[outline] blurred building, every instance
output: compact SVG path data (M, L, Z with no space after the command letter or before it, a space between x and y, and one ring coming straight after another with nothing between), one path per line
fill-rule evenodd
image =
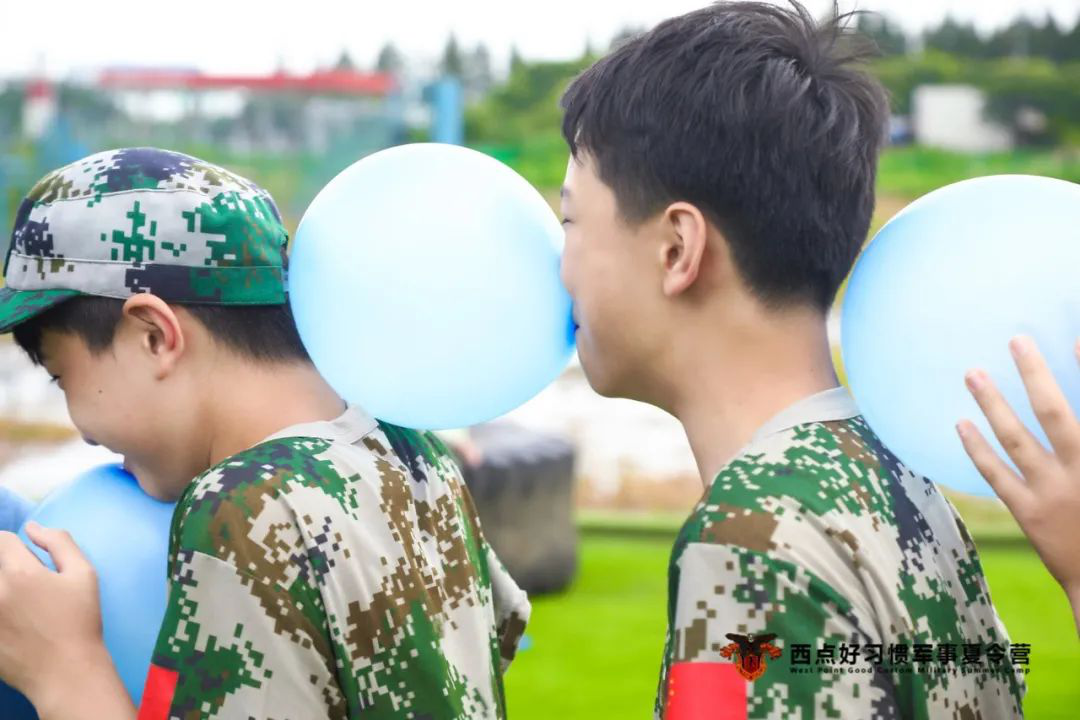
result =
M281 72L262 76L207 75L194 70L122 69L105 70L97 80L97 87L110 96L123 113L125 126L120 133L128 144L190 145L203 143L236 152L329 152L337 145L374 150L402 141L403 125L399 88L390 73L367 73L349 69L324 70L301 76Z
M986 97L981 89L968 85L924 85L916 88L912 97L912 129L915 142L924 146L963 152L987 152L1007 150L1013 148L1014 140L1009 129L985 117Z
M27 83L23 105L21 122L24 135L33 140L40 140L53 122L57 111L57 101L55 91L51 83L46 80L38 79Z
M256 180L272 193L290 226L297 221L313 197L337 174L365 155L423 136L441 142L462 143L464 116L461 81L454 77L412 77L396 71L363 72L350 67L337 67L302 75L279 72L266 75L211 75L192 68L118 67L53 82L23 78L0 85L0 224L8 228L20 198L43 173L101 149L141 145L171 148L221 164ZM421 125L409 121L420 110Z

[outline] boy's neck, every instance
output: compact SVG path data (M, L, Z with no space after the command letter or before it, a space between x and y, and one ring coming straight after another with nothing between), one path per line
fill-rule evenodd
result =
M205 414L209 443L209 468L230 456L256 445L267 437L285 428L298 424L335 419L346 411L346 404L310 364L297 362L247 367L244 372L215 374L227 385L217 387Z
M671 357L675 365L674 401L670 409L683 425L704 484L708 486L716 475L752 438L755 432L774 415L803 398L838 386L823 315L813 310L794 310L778 316L744 318L721 331L686 333L683 357L677 353Z

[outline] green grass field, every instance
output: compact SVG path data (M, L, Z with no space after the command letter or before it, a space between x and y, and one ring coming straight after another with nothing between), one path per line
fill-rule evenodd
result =
M580 574L568 593L535 599L528 632L529 646L520 653L506 679L509 714L513 719L650 718L665 630L666 566L671 540L656 527L637 535L615 534L610 523L591 524L582 537ZM999 536L979 546L994 601L1014 641L1032 645L1025 713L1029 719L1075 718L1080 701L1080 646L1065 597L1025 541Z
M880 159L877 188L880 194L914 198L948 184L975 177L999 174L1022 174L1048 176L1080 183L1080 153L1075 149L1062 148L1055 150L1019 150L991 153L960 153L917 147L893 147L883 152Z

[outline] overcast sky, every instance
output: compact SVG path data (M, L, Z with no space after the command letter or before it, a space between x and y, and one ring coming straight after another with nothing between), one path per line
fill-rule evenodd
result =
M389 39L413 59L435 59L452 31L466 48L485 42L497 66L504 64L513 44L529 59L555 59L579 56L588 38L601 49L621 27L647 27L666 17L702 6L705 2L610 0L421 0L304 0L289 3L245 0L188 0L157 2L142 0L51 0L39 3L16 0L0 0L0 26L3 30L0 76L14 76L41 69L54 78L115 65L190 67L216 73L264 73L281 66L300 73L331 62L346 48L359 64L371 64L380 47ZM1022 12L1039 20L1049 12L1064 25L1072 26L1080 12L1080 0L858 0L847 0L840 7L882 11L912 32L939 21L948 13L988 31L1010 21ZM807 0L807 6L819 14L829 6L829 0Z

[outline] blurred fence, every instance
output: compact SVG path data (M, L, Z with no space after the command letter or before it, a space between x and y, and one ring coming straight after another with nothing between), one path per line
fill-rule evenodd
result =
M9 233L19 202L35 181L49 171L97 151L120 147L153 145L183 152L223 166L257 181L273 194L291 231L314 195L339 172L363 156L410 139L406 123L406 95L387 79L385 89L359 94L308 92L291 87L299 83L311 83L313 78L211 78L195 75L163 90L141 84L137 89L58 85L46 93L47 120L33 131L26 119L34 96L30 88L43 86L29 81L18 87L4 89L5 95L25 95L23 121L0 127L0 222L5 236ZM430 118L431 136L460 135L462 108L444 98L454 98L455 83L444 78L432 86L441 92L418 94L423 116ZM230 116L209 115L207 93L185 87L194 80L242 83L259 88L290 82L288 91L242 88L234 92L236 107ZM152 114L164 93L176 108L171 119ZM139 82L163 82L160 76L150 75ZM326 85L327 78L314 78Z

